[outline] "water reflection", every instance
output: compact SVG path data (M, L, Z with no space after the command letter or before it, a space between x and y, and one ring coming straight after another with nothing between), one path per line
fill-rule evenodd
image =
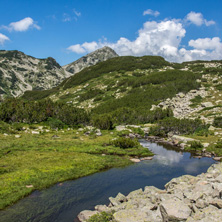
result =
M160 163L164 165L172 165L176 163L179 163L182 158L183 158L183 154L181 152L177 152L172 150L168 150L161 145L159 145L155 143L149 143L145 141L141 141L141 144L145 147L149 148L150 150L156 154L154 157L154 161Z
M4 211L0 211L0 221L7 222L52 222L72 222L79 212L85 209L93 209L94 206L98 204L107 204L109 196L116 196L118 192L125 194L137 189L152 185L162 189L167 182L173 178L186 174L196 175L206 171L211 164L216 162L210 158L204 158L200 159L190 158L190 153L182 153L177 151L172 147L167 147L153 143L149 143L146 141L141 141L142 145L151 149L156 154L153 160L144 161L124 168L116 168L72 181L68 181L63 183L58 184L48 189L41 191L37 191L17 203L13 206L8 208Z

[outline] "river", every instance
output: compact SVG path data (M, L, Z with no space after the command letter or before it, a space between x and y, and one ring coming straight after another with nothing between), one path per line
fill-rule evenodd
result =
M112 196L114 197L120 192L126 195L127 194L132 191L147 186L155 186L161 189L164 189L164 185L173 178L176 177L187 174L192 175L197 175L206 171L215 161L211 158L206 157L199 159L193 158L191 154L187 152L183 153L170 146L156 144L141 140L141 144L145 147L148 147L156 154L153 159L144 161L122 168L115 168L75 180L63 182L41 191L36 191L27 197L19 201L12 206L0 211L0 222L71 222L76 221L76 217L80 211L87 209L93 209L96 204L109 204L108 197Z

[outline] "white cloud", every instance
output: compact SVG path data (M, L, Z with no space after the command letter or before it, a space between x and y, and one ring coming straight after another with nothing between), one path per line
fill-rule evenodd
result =
M221 41L219 37L213 37L215 38L210 39L212 38L200 38L196 40L190 40L189 42L189 46L190 46L197 49L211 50L215 50L222 49L222 45Z
M202 14L203 13L198 13L191 11L192 12L188 13L185 19L185 21L189 22L198 26L200 26L204 24L207 26L214 25L215 23L216 22L212 20L208 21L205 19L204 18Z
M77 45L73 45L67 48L69 50L78 54L82 54L88 52L83 48L84 47L79 44L75 44Z
M160 12L156 11L154 11L151 9L147 9L147 10L143 12L144 17L146 15L151 15L156 17L159 16Z
M3 45L5 41L9 40L10 39L6 36L0 33L0 44Z
M35 23L33 19L29 17L27 17L19 21L10 23L8 26L1 26L4 28L8 30L9 31L16 31L21 32L26 31L30 28L34 28L40 30L41 28L36 24Z
M164 57L167 61L179 62L195 60L203 60L222 59L222 43L220 37L208 38L201 38L194 40L190 40L187 47L181 47L181 41L185 36L186 32L184 24L182 20L178 20L174 19L170 20L164 19L166 20L158 22L156 21L148 21L144 23L142 28L138 32L138 36L134 40L130 40L124 37L120 37L116 42L110 42L105 39L97 41L90 42L86 42L82 44L78 44L68 47L68 50L79 54L88 53L93 51L104 46L108 46L115 50L118 54L122 56L131 55L135 56L152 55L158 55ZM201 24L200 20L196 19L197 20L192 19L198 24ZM189 45L193 49L187 49ZM206 21L203 18L202 21Z
M77 17L80 17L81 16L81 12L79 12L75 9L73 9L73 11Z

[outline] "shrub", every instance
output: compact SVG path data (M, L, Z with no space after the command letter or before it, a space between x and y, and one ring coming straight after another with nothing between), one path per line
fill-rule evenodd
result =
M207 127L206 125L202 123L200 119L190 120L192 119L177 119L173 117L169 117L171 118L166 118L158 122L157 126L156 126L152 128L151 127L150 134L157 136L167 136L168 133L171 132L174 134L178 135L183 134L192 134L199 131L203 129L206 129Z
M138 147L140 145L138 141L136 139L132 139L123 137L120 137L116 139L112 141L111 140L111 144L117 147L124 148L122 149L133 148Z
M215 147L216 148L222 148L222 140L220 139L219 139L216 144Z
M191 141L190 143L190 147L195 149L202 148L203 148L203 146L200 141Z
M113 219L113 213L102 212L97 214L96 214L89 218L91 219L87 220L87 222L108 222L113 221L114 217Z
M52 117L48 118L47 123L50 127L52 129L62 129L66 126L65 125L61 120L54 118L50 118Z
M20 131L24 130L23 129L23 124L21 123L13 123L12 126L15 130Z
M218 116L220 117L215 117L214 119L213 126L217 127L222 128L222 116Z
M93 126L94 126L100 129L105 130L110 130L114 128L113 123L112 117L111 116L107 114L102 114L104 115L98 115L93 117L91 121Z
M10 131L10 125L2 121L0 121L0 131L1 133L5 133Z

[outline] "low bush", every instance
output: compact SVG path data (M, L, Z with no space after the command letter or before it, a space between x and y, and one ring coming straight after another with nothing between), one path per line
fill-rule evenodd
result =
M215 147L216 148L222 148L222 140L220 139L219 139L216 144Z
M0 121L0 132L2 133L6 133L10 131L10 125L2 121Z
M107 114L102 114L104 115L97 115L92 117L91 121L92 125L100 129L105 130L112 130L114 128L113 121L111 115Z
M213 126L217 127L222 128L222 116L219 116L214 118Z
M194 149L203 148L203 146L200 141L191 141L190 143L190 147Z
M150 133L151 135L158 136L168 136L166 135L170 132L177 135L184 134L192 134L201 130L206 129L207 129L207 126L206 125L202 123L200 119L190 120L192 119L179 119L172 117L168 118L166 118L162 120L158 121L157 126L151 128Z
M102 212L97 214L96 214L89 218L91 219L87 220L87 222L108 222L113 221L114 217L113 219L113 213Z
M119 147L125 149L130 148L134 148L139 147L140 144L139 143L136 139L132 139L123 137L120 137L116 139L111 141L111 144L117 147Z
M48 118L47 123L47 125L49 125L51 129L62 129L66 126L65 125L61 120L54 118L50 118L52 117Z

